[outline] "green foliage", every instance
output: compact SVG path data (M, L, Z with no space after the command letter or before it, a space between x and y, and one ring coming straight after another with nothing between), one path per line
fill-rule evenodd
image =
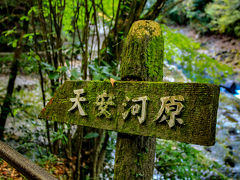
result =
M19 71L24 74L27 75L31 74L32 73L36 73L38 69L37 62L37 57L32 55L30 51L29 53L22 53L20 59L21 57L21 61L19 63ZM0 57L0 73L4 73L9 72L9 68L13 60L14 53L8 53L10 54L2 55Z
M223 33L231 35L235 35L236 37L240 37L240 1L238 0L186 0L174 7L166 13L166 16L179 24L189 24L195 29L201 33L207 33L211 31L219 33ZM175 3L178 0L170 0L167 4Z
M219 164L206 158L202 153L191 146L187 144L183 143L176 142L163 140L158 140L156 148L156 157L157 159L156 164L156 168L159 173L163 176L163 179L228 179L224 175L220 173L218 169L222 168Z
M27 75L34 73L37 73L38 71L38 65L39 57L35 55L36 54L32 51L31 51L28 53L21 54L20 69L21 72Z
M93 62L92 60L90 65L89 63L89 68L92 75L92 79L95 80L103 80L112 78L116 80L120 80L119 76L113 75L115 74L119 75L119 71L115 72L116 70L117 64L115 61L111 67L107 62L103 61L102 60L100 66L99 63L97 59L96 58Z
M109 0L102 0L102 6L103 4L104 9L103 9L102 13L109 18L114 18L112 17L116 14L119 1L120 0L113 0L115 1ZM101 2L100 0L97 1L98 3Z
M29 85L28 89L23 88L15 92L15 98L12 98L11 103L12 101L11 108L12 108L11 117L9 117L9 122L8 127L5 132L7 142L12 146L19 152L37 163L44 164L44 161L54 162L56 158L50 152L46 147L47 138L46 135L46 130L44 127L45 122L37 119L37 117L42 107L42 102L41 98L40 89L36 82L35 84ZM65 140L60 138L62 136L63 132L59 129L58 135L58 139ZM52 142L55 137L56 136L52 137ZM47 98L50 98L47 93Z
M69 79L72 80L80 80L81 78L81 74L78 68L71 68L70 63L69 65L69 61L66 61L66 66L58 66L57 70L54 66L53 66L45 62L41 62L42 70L46 71L47 73L48 71L48 76L50 80L56 80L65 75L65 73L69 72Z
M9 36L13 34L14 34L18 33L16 31L16 27L12 28L14 29L10 29L3 32L1 33L5 36Z
M12 61L13 57L12 55L3 55L5 56L0 56L0 73L5 73L3 72L7 69L8 71L8 68L7 68L10 62Z
M68 139L64 132L64 128L62 127L57 130L59 131L56 131L52 132L52 139L53 137L52 142L58 141L56 140L60 140L63 145L67 143L68 141Z
M181 3L176 6L175 6L165 13L167 14L163 15L166 16L170 18L172 20L178 24L182 24L186 25L189 20L186 14L186 9L184 4L182 3ZM173 0L171 0L166 2L166 5L171 5L171 3L175 3L177 1ZM169 21L168 22L169 24Z
M234 34L238 37L240 37L240 1L238 0L214 0L213 2L208 4L206 8L206 12L211 18L210 26L211 30L215 31L219 31L221 33L226 33L231 35Z
M46 162L55 164L57 162L57 158L56 155L52 154L49 152L50 153L45 153L41 151L40 151L42 155L41 154L41 158L37 159L37 162L39 165L43 165L42 166L46 164Z
M176 6L175 6L167 12L166 11L166 16L167 16L171 19L179 24L185 24L183 25L190 24L192 27L193 28L202 33L206 33L209 31L208 24L210 21L210 17L205 12L205 6L212 0L186 0L184 1ZM172 0L167 3L170 5L177 2L179 0Z
M78 8L77 1L67 1L66 6L64 11L63 22L63 29L64 33L68 34L69 33L73 33L74 31L72 24L74 19L74 13L78 13L80 14L78 18L77 25L81 28L79 29L83 29L85 25L84 20L86 18L85 7L80 5L79 10L79 12L77 12ZM106 25L110 25L109 23L111 22L114 15L116 14L118 3L119 0L111 1L113 0L95 0L96 6L97 8L98 6L97 12L97 16L103 17L104 15L104 22ZM94 11L92 7L92 1L87 1L88 5L88 9L90 13L90 19L92 22L92 24L94 24L93 19L93 13ZM48 13L47 7L49 6L47 2L46 4L46 8L44 12L47 17Z
M96 132L91 132L87 134L83 137L86 139L90 139L98 137L100 135Z
M18 39L11 37L17 34L16 27L16 26L12 29L11 29L1 32L3 33L1 34L5 36L1 38L2 40L2 42L7 42L8 47L9 46L13 46L11 47L16 48L18 40Z
M208 24L210 21L210 17L205 12L205 6L212 0L191 0L186 3L187 6L186 11L186 15L189 19L190 20L190 24L193 28L202 33L206 33L209 31Z
M232 69L226 65L221 63L214 59L213 59L206 55L198 52L201 44L197 43L183 35L163 25L164 44L165 50L165 60L170 64L176 64L179 68L183 69L184 74L194 82L208 82L212 83L219 84L224 81L224 80L228 75L233 73Z

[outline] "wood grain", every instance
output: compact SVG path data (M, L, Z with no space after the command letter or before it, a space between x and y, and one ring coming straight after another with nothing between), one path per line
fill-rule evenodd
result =
M81 125L97 128L111 130L124 133L155 137L189 143L203 145L213 145L215 142L215 138L216 120L219 95L219 87L211 84L189 83L171 83L138 81L116 81L113 87L110 81L66 81L58 90L57 92L40 114L39 118L55 121ZM184 98L183 104L184 108L179 116L183 120L183 124L176 123L174 127L170 128L166 122L153 121L162 104L159 98L169 96L175 96L181 94ZM149 99L146 110L147 114L146 120L141 124L140 124L136 115L134 117L131 113L128 118L124 120L121 114L127 110L123 105L126 96L131 99L144 96L147 96ZM99 117L95 115L99 113L96 104L96 97L105 91L108 94L112 94L115 98L113 101L115 105L108 107L108 110L111 114L111 118L106 118L104 115ZM72 91L77 89L84 89L85 93L82 97L86 98L87 102L81 102L82 107L87 114L87 116L81 116L77 108L73 111L68 111L74 104L69 100L76 96ZM132 101L130 105L134 104Z

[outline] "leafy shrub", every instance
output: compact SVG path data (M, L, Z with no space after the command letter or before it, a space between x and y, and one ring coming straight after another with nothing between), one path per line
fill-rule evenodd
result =
M187 17L185 5L184 3L181 3L177 5L173 7L173 8L166 12L167 16L168 17L172 20L178 24L183 25L187 25L188 21L189 23L189 18ZM170 6L172 4L170 3L174 3L177 1L175 0L171 0L166 2L166 6Z
M102 80L112 78L116 80L119 80L119 72L115 69L117 69L117 63L115 62L111 63L113 64L112 66L107 63L108 62L102 61L101 62L100 66L98 60L99 59L96 59L92 61L91 62L89 65L91 75L93 80ZM115 74L116 74L118 75L114 75ZM115 72L116 71L118 72Z
M212 31L217 31L221 33L233 34L238 37L240 37L240 1L238 0L214 0L213 2L208 4L206 8L206 12L211 18L210 27Z
M179 24L183 24L184 25L189 24L195 29L201 33L206 33L209 31L208 24L210 21L211 20L208 14L205 13L205 9L206 5L212 0L186 0L182 2L175 6L167 12L167 16L174 21ZM176 0L172 0L172 3L176 3L178 1Z
M223 33L231 35L235 35L236 37L240 37L240 0L186 0L166 12L166 16L175 22L179 24L190 24L194 29L203 34L211 31L219 33ZM167 3L175 3L179 0L172 0Z
M171 179L226 179L226 177L217 170L222 167L217 163L208 159L199 151L194 148L188 144L170 141L162 140L158 140L156 148L156 157L157 159L156 164L156 168L159 173L166 179L170 178Z

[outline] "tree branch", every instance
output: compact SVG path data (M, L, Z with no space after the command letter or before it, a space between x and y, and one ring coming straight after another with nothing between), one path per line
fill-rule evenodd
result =
M163 13L164 14L171 9L179 4L185 0L179 0L179 1L171 3L168 7L164 8Z
M160 12L164 5L166 1L167 0L157 0L155 4L153 5L152 6L149 10L141 19L144 20L153 20L157 18L160 13Z

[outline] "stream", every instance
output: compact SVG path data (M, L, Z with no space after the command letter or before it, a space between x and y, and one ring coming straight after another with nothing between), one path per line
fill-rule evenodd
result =
M182 27L177 31L201 43L201 47L200 52L206 54L215 59L219 60L219 61L232 67L234 71L234 74L226 78L226 83L221 85L220 92L219 106L218 110L217 121L216 144L214 146L208 147L193 145L195 148L200 150L210 158L216 161L223 166L222 173L227 175L229 177L236 179L240 179L240 70L240 40L234 39L226 36L220 35L204 36L202 37L191 29L187 27Z

